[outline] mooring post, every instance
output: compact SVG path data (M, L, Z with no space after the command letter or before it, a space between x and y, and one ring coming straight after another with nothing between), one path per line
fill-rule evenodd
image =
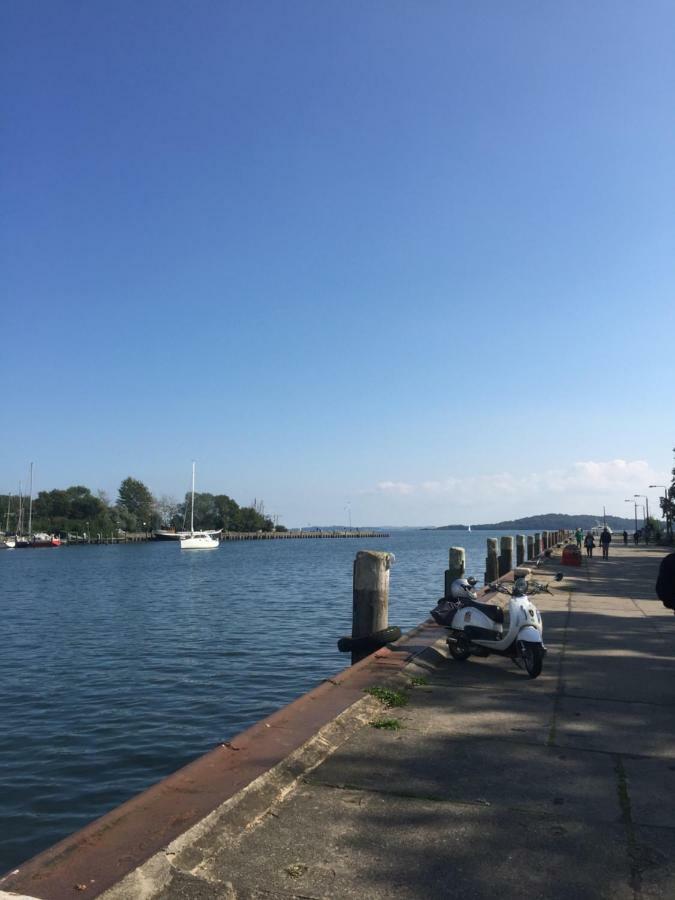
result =
M541 534L541 546L543 552L549 547L549 532L544 530Z
M352 638L366 637L388 627L388 603L391 557L391 553L378 551L358 551L355 559L353 569L353 607ZM352 665L369 655L369 651L352 651Z
M516 537L516 566L522 566L524 562L525 558L525 543L526 537L522 534L518 534Z
M464 577L466 569L465 562L465 549L460 547L451 547L449 550L449 563L448 568L445 572L445 579L444 596L446 599L451 597L450 588L451 584L455 579Z
M542 550L541 537L541 533L534 533L534 556L531 558L536 558L541 554Z
M495 581L499 576L499 564L497 548L498 543L496 538L487 538L487 550L485 576L485 584L489 584Z
M527 560L534 560L534 537L531 535L527 535Z
M501 577L513 569L513 547L514 541L512 536L502 536L500 540L499 573Z

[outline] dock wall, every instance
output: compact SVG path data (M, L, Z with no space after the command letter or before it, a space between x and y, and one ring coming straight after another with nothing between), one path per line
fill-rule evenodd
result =
M161 882L163 868L170 869L170 856L183 840L196 838L194 829L213 824L214 817L237 808L235 818L243 827L263 814L274 800L293 787L295 782L338 748L358 727L373 717L377 702L364 695L364 690L374 685L406 685L406 677L425 672L446 658L445 632L429 618L394 644L339 672L293 702L229 740L77 832L0 877L0 898L21 894L40 900L63 900L76 896L97 897L105 894L107 900L135 900L143 896L144 866L153 866L152 881ZM548 550L567 537L564 533L546 534ZM502 576L505 581L513 578L511 571Z

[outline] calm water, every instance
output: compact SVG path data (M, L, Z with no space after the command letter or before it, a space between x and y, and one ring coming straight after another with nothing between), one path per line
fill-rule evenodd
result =
M0 873L32 856L273 711L349 663L336 649L337 637L350 632L352 562L358 549L386 549L397 554L390 585L390 622L408 630L424 619L442 592L449 545L465 546L469 573L482 580L487 533L403 531L381 540L306 540L226 543L212 552L181 552L174 543L79 547L25 551L0 551L0 597L4 631L0 662Z

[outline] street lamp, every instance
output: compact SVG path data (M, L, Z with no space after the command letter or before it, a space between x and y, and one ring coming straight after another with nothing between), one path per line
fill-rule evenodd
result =
M647 495L638 494L636 493L633 497L643 497L646 502L646 516L644 517L645 539L645 543L648 544L649 542L649 514L648 499Z
M667 486L663 485L653 485L649 485L649 489L656 488L663 488L664 492L664 515L666 519L666 530L668 537L671 537L672 527L670 516L668 513L668 490Z
M635 525L635 532L639 531L638 530L637 517L637 502L633 499L629 499L631 498L625 500L625 502L629 502L633 503L634 507Z

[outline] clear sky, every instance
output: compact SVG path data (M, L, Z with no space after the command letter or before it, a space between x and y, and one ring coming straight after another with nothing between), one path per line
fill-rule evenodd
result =
M199 489L228 494L244 505L256 497L286 525L347 522L349 503L353 524L436 524L485 521L549 511L633 513L623 499L668 479L675 439L675 114L675 7L672 2L518 0L305 2L118 0L28 0L3 4L0 18L1 176L0 491L15 491L34 459L37 490L80 483L115 494L121 479L132 474L158 494L183 495L195 458Z

